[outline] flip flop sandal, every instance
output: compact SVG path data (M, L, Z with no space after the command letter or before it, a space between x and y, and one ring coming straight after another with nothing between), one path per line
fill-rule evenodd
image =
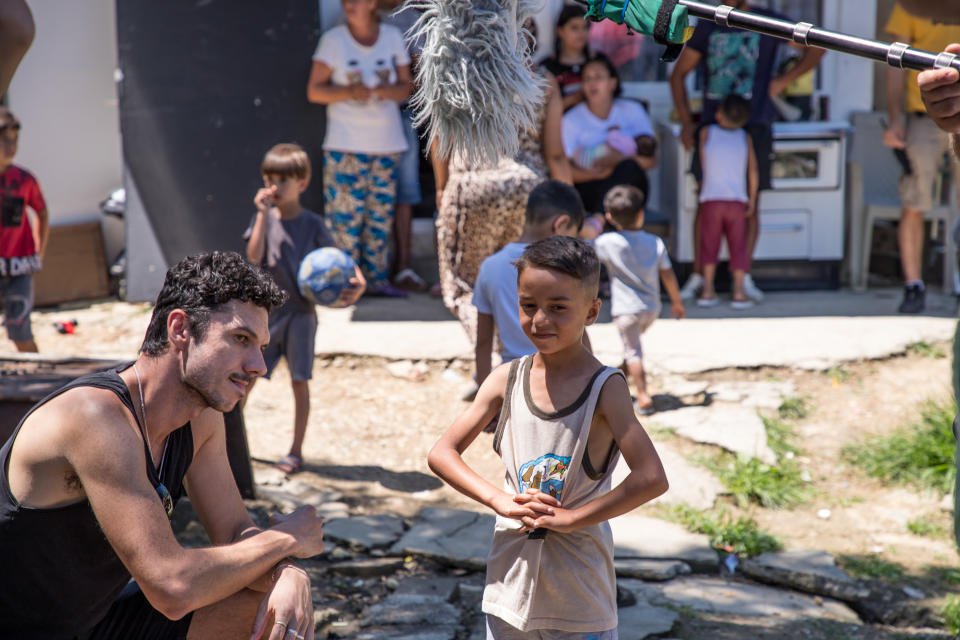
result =
M287 474L293 474L298 472L302 469L303 461L301 457L289 454L274 463L274 467Z
M428 286L424 279L411 268L406 268L399 272L395 277L393 281L394 285L406 290L419 292L427 290Z

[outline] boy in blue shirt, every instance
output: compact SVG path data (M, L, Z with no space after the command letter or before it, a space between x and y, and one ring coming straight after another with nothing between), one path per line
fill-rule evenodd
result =
M536 352L535 347L523 333L518 316L518 294L515 262L530 243L555 235L576 237L586 215L581 199L575 188L555 180L548 180L535 187L529 196L525 214L525 224L521 237L484 260L479 270L472 301L478 312L477 335L475 350L476 382L478 387L491 371L491 358L494 345L494 331L499 335L502 363Z
M309 412L309 395L308 382L312 377L317 319L314 305L300 294L296 276L301 262L307 254L318 248L336 245L321 216L302 207L299 197L309 184L311 169L309 158L300 145L283 143L271 148L264 157L261 167L264 185L256 194L254 201L257 211L243 237L247 240L246 253L249 260L264 267L287 294L286 302L272 311L269 317L270 342L264 353L268 379L282 355L287 361L294 395L294 434L289 453L274 465L286 473L294 473L300 470L303 461L302 448ZM349 287L342 294L337 306L345 306L355 303L363 293L366 283L358 267Z

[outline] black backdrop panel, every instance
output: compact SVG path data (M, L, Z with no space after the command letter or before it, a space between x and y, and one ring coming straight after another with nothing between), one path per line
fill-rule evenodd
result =
M324 108L306 101L306 87L312 56L320 35L317 0L117 0L118 53L122 79L118 89L124 157L166 260L171 263L192 252L217 249L242 250L241 235L255 210L251 199L262 184L258 169L264 152L277 142L298 142L309 152L314 170L312 182L302 201L307 208L322 211L321 167Z

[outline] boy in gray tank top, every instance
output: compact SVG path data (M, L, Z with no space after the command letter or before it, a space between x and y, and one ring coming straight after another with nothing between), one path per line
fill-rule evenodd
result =
M584 633L601 640L617 639L616 591L611 530L607 520L627 512L666 492L667 482L658 454L634 413L626 381L619 370L603 366L581 343L584 328L596 320L601 303L598 297L599 262L593 249L581 240L556 235L530 244L517 262L520 324L538 352L494 369L481 386L473 403L442 436L428 456L429 467L452 487L497 512L496 526L488 564L482 610L487 614L487 637L495 640L584 638ZM506 468L502 489L481 477L463 461L461 454L499 412L499 420L493 443ZM631 470L625 481L612 488L612 471L621 453Z

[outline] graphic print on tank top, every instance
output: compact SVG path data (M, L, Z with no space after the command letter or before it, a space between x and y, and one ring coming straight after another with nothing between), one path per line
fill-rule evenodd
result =
M716 32L710 35L707 59L709 81L706 92L707 99L719 101L731 94L736 94L748 100L752 99L760 42L760 34L752 32Z
M571 457L548 453L521 465L518 471L518 483L521 494L530 488L535 488L559 500L562 492L564 479Z

